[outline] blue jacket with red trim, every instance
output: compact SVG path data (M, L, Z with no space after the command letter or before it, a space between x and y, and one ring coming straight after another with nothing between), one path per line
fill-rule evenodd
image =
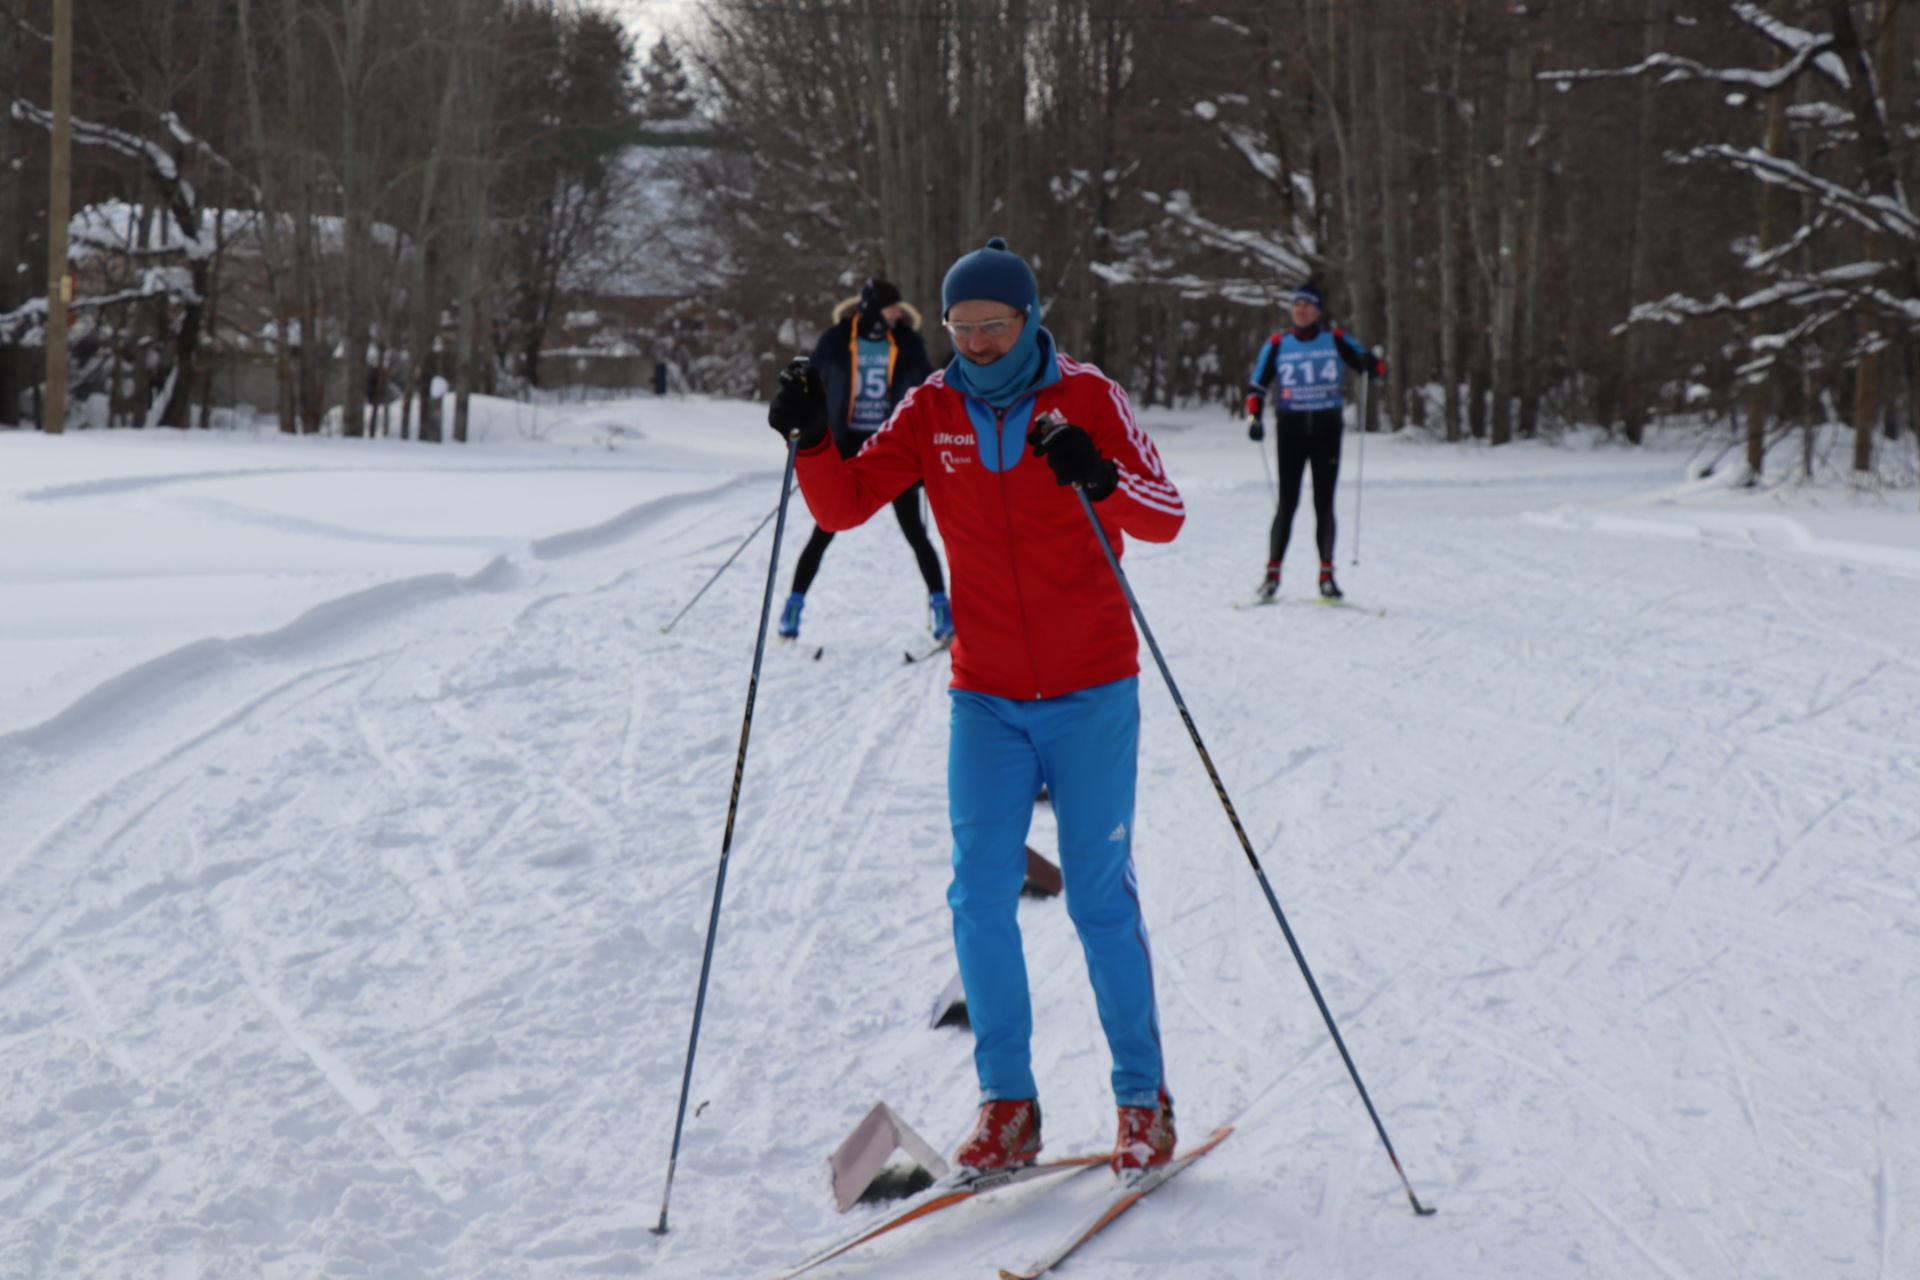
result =
M1097 447L1118 469L1118 487L1093 509L1117 555L1123 549L1123 533L1145 541L1171 542L1184 522L1185 508L1149 437L1137 424L1123 389L1097 369L1056 354L1047 343L1046 359L1054 363L1036 389L1003 413L960 393L940 370L914 389L855 457L845 460L826 440L796 459L800 486L817 524L834 532L858 526L915 482L922 481L948 553L955 632L952 687L1020 700L1054 697L1139 674L1138 645L1128 605L1073 489L1060 486L1045 461L1034 456L1024 440L1034 418L1049 411L1087 431Z

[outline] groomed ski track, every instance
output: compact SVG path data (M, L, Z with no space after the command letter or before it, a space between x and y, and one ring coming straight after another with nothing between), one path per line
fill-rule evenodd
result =
M766 534L669 636L658 631L776 498L780 450L751 405L704 405L682 428L662 415L608 464L634 472L634 500L594 502L534 538L490 532L484 509L450 516L440 562L118 666L0 734L0 1272L17 1277L738 1277L778 1271L836 1232L824 1157L877 1099L947 1148L973 1110L970 1040L925 1020L953 965L944 903L946 660L901 664L924 637L924 592L890 516L835 540L807 608L801 650L768 649L669 1235L652 1237L766 565ZM1678 482L1684 454L1522 446L1496 453L1370 440L1361 565L1351 568L1352 489L1342 487L1342 585L1389 611L1232 609L1257 580L1270 497L1251 447L1217 414L1148 417L1192 517L1172 546L1129 545L1125 566L1419 1194L1439 1215L1415 1221L1157 676L1147 667L1137 865L1157 962L1171 1079L1189 1137L1230 1122L1237 1136L1067 1264L1101 1278L1906 1277L1920 1272L1920 553L1849 557L1800 541L1700 527L1627 501ZM1060 901L1023 902L1049 1148L1076 1151L1111 1135L1105 1053L1072 930ZM1049 1239L1097 1187L972 1203L818 1270L820 1277L982 1277ZM265 449L259 474L83 475L8 501L111 504L154 489L236 495L308 464ZM347 516L276 523L287 537L374 539ZM1310 587L1311 511L1300 512L1286 586ZM795 501L776 597L811 523ZM1054 854L1044 807L1031 843Z

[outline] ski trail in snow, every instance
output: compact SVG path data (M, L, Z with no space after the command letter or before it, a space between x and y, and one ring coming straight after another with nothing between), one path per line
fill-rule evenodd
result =
M629 676L626 717L621 730L618 759L619 798L623 806L633 804L633 784L643 740L642 726L648 721L650 699L646 686L637 676Z
M208 900L208 912L214 923L222 950L235 966L247 991L276 1024L285 1040L310 1063L326 1084L386 1146L395 1158L413 1170L424 1186L443 1202L459 1199L457 1182L437 1167L435 1158L410 1149L379 1115L384 1100L378 1090L363 1083L352 1067L306 1028L299 1014L274 991L270 981L243 941L257 931L234 903Z
M1742 1112L1748 1127L1752 1131L1762 1164L1770 1166L1774 1160L1765 1132L1762 1127L1760 1109L1749 1079L1749 1068L1743 1060L1744 1055L1729 1035L1723 1017L1710 1005L1702 1005L1703 1010L1712 1023L1726 1062L1738 1091Z
M1771 557L1765 559L1767 578L1777 597L1821 636L1842 640L1852 645L1877 652L1889 661L1920 671L1920 659L1916 659L1911 650L1866 638L1834 622L1832 612L1824 615L1812 611L1782 580L1783 566Z
M355 658L342 663L324 665L290 675L236 706L223 708L214 722L152 750L145 760L103 786L87 783L92 788L43 834L22 844L19 854L0 868L0 885L8 885L22 870L46 861L49 851L63 842L76 842L90 825L108 822L125 798L158 784L163 791L142 802L105 837L104 854L170 793L186 784L178 777L162 782L194 753L248 723L251 718L283 701L309 690L317 681L322 694L350 677L373 658ZM42 914L40 928L45 929L49 918Z
M1694 1273L1684 1269L1655 1249L1638 1233L1633 1230L1612 1210L1583 1187L1575 1184L1573 1189L1597 1216L1603 1219L1623 1238L1630 1244L1638 1255L1668 1280L1696 1280Z
M344 632L391 619L394 615L467 592L507 590L515 573L504 560L497 559L474 575L434 574L385 583L314 606L287 625L271 632L231 639L201 639L107 679L44 722L0 736L0 754L16 749L38 754L72 753L111 733L129 719L150 714L185 687L196 687L212 676L234 672L256 662L295 657L326 644Z
M144 1085L148 1076L138 1066L112 1025L97 991L71 958L62 957L56 963L102 1050L128 1080Z
M356 698L350 709L352 726L368 752L387 776L402 789L409 789L418 783L418 772L412 764L403 758L388 744L382 731L375 726L367 714L362 701ZM384 664L384 670L392 670L393 663L391 658ZM374 681L370 680L363 687L363 693Z
M1875 1224L1879 1245L1877 1261L1877 1275L1883 1280L1888 1276L1897 1223L1896 1206L1898 1202L1892 1187L1892 1175L1889 1169L1884 1146L1879 1151L1873 1178L1875 1205Z
M242 980L253 997L273 1019L287 1040L309 1060L336 1094L365 1120L380 1106L381 1098L377 1091L363 1085L349 1066L303 1029L299 1019L285 1002L277 997L265 981L259 967L235 940L253 933L250 922L230 905L213 904L211 911L225 950L236 966Z
M879 1098L935 1141L963 1130L975 1100L969 1037L926 1027L929 1000L950 975L943 666L902 668L898 649L921 629L924 590L886 517L837 539L809 601L808 635L827 656L768 655L676 1196L675 1236L647 1235L679 1074L765 572L765 548L743 557L667 640L656 633L765 509L770 474L756 461L741 484L532 558L496 591L459 591L210 668L54 751L7 744L0 857L0 1131L21 1136L0 1174L0 1272L141 1280L153 1275L341 1275L730 1278L776 1268L797 1241L837 1231L823 1157ZM1413 1280L1913 1274L1916 1252L1899 1214L1913 1175L1920 828L1920 667L1894 658L1920 621L1908 578L1715 540L1609 538L1517 510L1610 497L1583 457L1519 485L1497 475L1523 453L1408 453L1411 484L1369 486L1369 564L1349 586L1393 610L1380 620L1326 610L1234 612L1272 515L1257 478L1192 466L1199 429L1166 442L1191 513L1181 540L1126 562L1164 648L1415 1186L1444 1212L1417 1228L1200 766L1150 667L1145 674L1137 856L1182 1127L1242 1119L1214 1182L1171 1186L1086 1259L1102 1277L1406 1276ZM1112 1133L1104 1044L1062 903L1022 902L1050 1149L1077 1150ZM1044 1196L975 1213L838 1272L966 1280L1076 1207ZM1425 465L1459 467L1447 483L1419 483Z

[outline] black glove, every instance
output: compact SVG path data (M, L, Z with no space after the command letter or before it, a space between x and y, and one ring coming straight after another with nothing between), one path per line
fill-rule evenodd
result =
M1248 438L1256 443L1264 440L1264 427L1261 419L1256 416L1250 416L1247 421Z
M1247 395L1245 402L1245 409L1248 421L1248 436L1250 440L1258 442L1264 439L1264 429L1261 421L1264 404L1264 397L1257 392Z
M1093 501L1101 501L1110 495L1118 485L1118 470L1114 461L1102 457L1089 434L1080 427L1045 418L1029 433L1028 441L1036 456L1043 458L1053 471L1058 485L1076 485Z
M768 424L785 440L795 440L799 451L806 451L819 445L826 437L828 430L827 410L823 383L819 374L806 358L795 358L780 375L780 386L769 407Z

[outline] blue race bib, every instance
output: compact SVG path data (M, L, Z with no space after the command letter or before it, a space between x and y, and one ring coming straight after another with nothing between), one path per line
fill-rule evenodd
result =
M850 421L853 430L868 432L877 431L889 417L889 369L893 347L887 339L875 340L860 338L857 343L858 359L854 372L855 388Z
M1312 339L1304 342L1291 332L1282 338L1275 371L1276 410L1301 412L1340 408L1343 403L1343 364L1335 347L1332 332L1324 328Z

